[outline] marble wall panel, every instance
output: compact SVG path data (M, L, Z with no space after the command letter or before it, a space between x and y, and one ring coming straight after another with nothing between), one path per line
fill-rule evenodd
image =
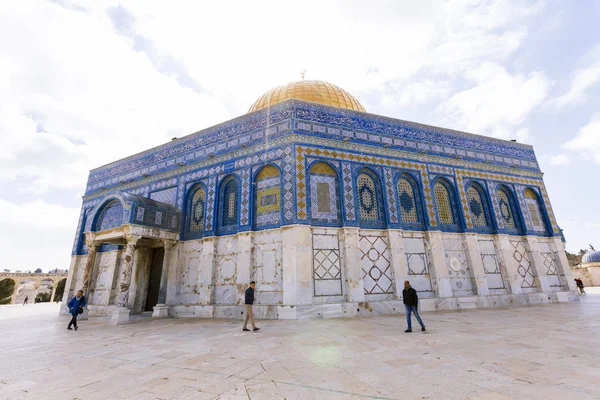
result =
M364 290L364 294L372 299L383 299L393 297L394 291L394 278L392 269L388 239L385 231L367 230L360 230L359 246L361 257L361 271Z
M251 279L256 281L256 304L281 304L283 300L283 281L282 258L282 242L281 231L277 230L267 230L253 234L252 271Z
M457 234L445 234L442 240L445 253L446 263L449 275L449 279L452 289L454 296L471 296L475 294L472 271L468 262L461 235Z
M480 238L478 244L487 283L491 294L502 294L507 293L506 278L501 266L493 238L486 239Z
M216 304L236 304L237 290L245 290L245 287L238 288L237 284L238 242L235 235L231 236L220 237L216 239L216 250L214 280L214 297L213 302Z
M337 230L315 230L312 237L313 263L313 288L315 297L332 296L343 296L343 284L342 255L340 249L340 242Z
M404 251L407 262L408 271L407 278L410 282L411 286L418 292L420 297L435 297L435 284L431 274L430 262L425 245L425 240L423 235L417 234L406 233L403 237ZM403 290L399 287L399 293Z

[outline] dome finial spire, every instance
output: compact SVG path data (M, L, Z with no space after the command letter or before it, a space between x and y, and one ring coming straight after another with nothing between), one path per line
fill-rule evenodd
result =
M303 68L303 69L300 70L300 72L302 80L304 80L306 71L307 70Z

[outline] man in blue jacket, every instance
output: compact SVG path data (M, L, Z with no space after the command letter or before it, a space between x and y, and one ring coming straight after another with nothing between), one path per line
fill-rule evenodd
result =
M71 299L68 304L69 313L73 316L68 326L68 330L72 330L71 326L74 326L74 330L78 330L77 321L77 317L81 309L81 314L83 311L83 309L86 305L86 300L83 295L83 291L79 290L76 296Z
M246 312L245 320L243 328L243 331L251 331L247 327L248 321L250 320L254 331L260 330L260 328L257 328L255 324L252 307L254 301L254 297L255 281L252 281L248 287L245 292L245 314Z

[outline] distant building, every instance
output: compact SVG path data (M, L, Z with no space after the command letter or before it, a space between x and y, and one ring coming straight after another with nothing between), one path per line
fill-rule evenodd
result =
M575 266L572 270L574 275L579 278L583 281L585 286L600 286L600 251L596 251L594 247L590 246L590 250L583 254L580 265Z
M80 216L64 302L80 288L87 292L90 315L112 314L115 322L126 320L129 314L150 311L159 316L241 317L245 288L251 280L257 280L257 315L266 318L299 318L364 315L400 312L403 281L408 279L419 292L423 310L439 310L551 302L576 299L575 288L557 224L532 146L369 114L354 96L327 82L304 80L277 87L260 97L246 115L90 171Z

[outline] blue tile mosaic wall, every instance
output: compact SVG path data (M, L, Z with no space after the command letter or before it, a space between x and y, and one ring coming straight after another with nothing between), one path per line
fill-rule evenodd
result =
M101 231L118 227L122 225L124 221L123 216L123 207L120 201L116 200L113 200L104 207L95 224L95 231Z
M177 197L177 187L174 187L166 189L150 193L150 199L163 203L171 205L175 207L178 204L176 203Z
M307 223L322 225L341 224L397 228L481 231L485 228L516 235L520 230L508 227L500 212L504 207L496 189L497 185L520 186L512 206L508 200L510 212L528 225L527 232L534 232L529 209L522 192L528 187L537 188L540 198L540 218L548 223L548 234L560 234L531 146L488 138L377 116L292 100L276 105L269 111L250 114L92 171L89 179L73 251L83 252L81 233L91 229L91 221L82 217L88 213L94 218L97 207L115 190L150 198L162 204L176 206L177 219L189 215L189 189L199 182L205 182L204 235L215 235L214 222L224 223L217 234L225 234L240 230L264 228L256 219L258 207L270 207L269 195L255 205L255 172L268 163L276 164L281 170L282 224ZM436 208L433 180L442 174L455 183L451 206L456 219L454 224L438 224L440 205ZM217 184L225 172L235 173L239 178L236 222L223 214L215 217L215 210L225 211L227 193L217 193ZM162 210L151 214L148 207L136 207L134 219L139 216L145 223L170 228L172 223ZM308 169L320 159L339 168L335 186L331 178L313 178ZM363 166L375 171L372 183L357 184L359 171ZM478 200L465 184L475 178L483 185ZM419 180L399 181L398 174L407 174ZM329 197L329 205L319 207L319 199ZM183 238L189 238L186 228L182 228ZM490 206L495 212L485 213Z

